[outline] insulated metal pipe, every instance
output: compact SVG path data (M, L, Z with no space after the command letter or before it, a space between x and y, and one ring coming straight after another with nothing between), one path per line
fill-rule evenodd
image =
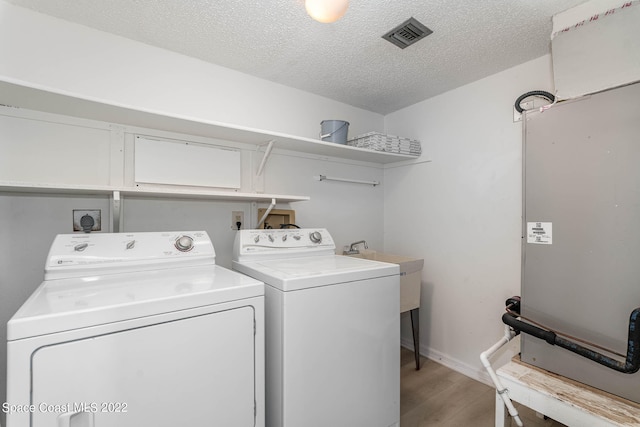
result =
M508 313L503 314L502 322L519 332L523 332L527 334L543 340L552 345L556 345L619 372L631 374L637 372L640 368L640 308L636 308L631 312L629 323L627 351L626 357L624 361L620 361L585 347L579 344L561 337L552 331L546 330L522 321L517 318L513 315Z

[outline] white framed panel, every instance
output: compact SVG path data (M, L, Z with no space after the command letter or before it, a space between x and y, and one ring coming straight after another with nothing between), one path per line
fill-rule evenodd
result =
M157 139L137 135L135 139L134 158L134 181L140 183L198 186L240 189L241 185L241 154L240 150L192 142Z
M109 185L110 181L111 136L109 130L67 123L54 123L45 117L38 119L0 115L0 181L53 184L86 185Z

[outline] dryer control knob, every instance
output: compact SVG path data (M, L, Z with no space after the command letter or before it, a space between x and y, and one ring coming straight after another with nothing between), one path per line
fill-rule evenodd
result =
M88 246L88 243L82 243L80 244L76 244L78 245L74 246L74 251L80 252L85 250Z
M185 252L189 251L194 248L193 247L194 243L192 238L188 236L180 236L175 242L175 247L180 251Z
M316 231L309 233L310 240L314 243L321 243L322 240L322 236L320 232Z

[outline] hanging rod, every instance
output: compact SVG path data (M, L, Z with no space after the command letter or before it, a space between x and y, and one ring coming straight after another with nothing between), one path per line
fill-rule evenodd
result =
M353 183L370 185L375 186L379 185L381 183L378 181L374 181L358 180L346 178L332 177L324 175L320 175L318 176L314 176L314 180L315 179L319 181L335 181Z

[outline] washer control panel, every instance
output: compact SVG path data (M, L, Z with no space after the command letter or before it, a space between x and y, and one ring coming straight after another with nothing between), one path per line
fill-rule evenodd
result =
M329 232L325 229L269 229L263 230L255 229L253 230L238 230L234 244L234 260L239 260L246 256L267 258L294 256L317 255L321 253L335 254L335 244Z
M206 231L174 232L107 233L85 234L65 234L56 236L50 250L45 267L45 279L73 277L100 272L123 271L142 271L152 266L156 268L163 265L167 268L198 265L215 264L215 252L211 241Z

